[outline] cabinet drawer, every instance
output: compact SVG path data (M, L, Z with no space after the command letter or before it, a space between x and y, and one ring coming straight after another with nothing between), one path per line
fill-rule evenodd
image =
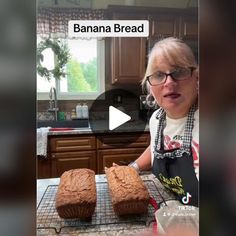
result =
M94 170L96 173L96 151L82 151L78 152L73 152L53 153L51 154L52 166L52 177L60 177L64 172L72 169L81 168L86 168Z
M107 167L111 167L113 162L119 165L127 165L135 160L143 153L146 148L147 147L143 148L131 148L117 149L99 150L98 153L97 158L99 159L97 160L98 166L98 170L99 174L103 174L104 172L104 168Z
M124 144L124 147L148 147L150 143L150 138L149 133L140 134L136 133L125 133L125 134L105 135L98 136L97 143L97 148L100 149L115 148L116 146L119 147L123 144ZM130 143L127 145L125 144Z
M96 148L95 136L81 136L79 137L52 137L49 142L50 142L50 151L53 152L60 152L73 151L88 150L92 150Z

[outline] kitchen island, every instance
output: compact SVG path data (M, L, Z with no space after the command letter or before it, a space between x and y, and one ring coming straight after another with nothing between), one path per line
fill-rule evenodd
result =
M37 235L95 235L142 235L142 232L152 231L152 225L154 221L154 208L150 205L148 216L142 216L138 217L136 216L122 220L112 216L115 216L111 207L112 206L106 203L110 201L108 191L101 193L99 188L97 188L97 195L98 201L94 216L91 222L84 223L84 222L78 225L78 221L71 222L67 220L60 219L55 210L54 201L55 194L49 193L49 189L57 188L60 180L59 178L53 178L49 179L41 179L37 180ZM149 190L151 196L156 200L157 204L175 198L170 192L166 191L159 181L151 174L144 173L140 175ZM106 181L106 175L96 175L96 186L107 186ZM108 208L111 213L107 214ZM51 199L48 198L49 195Z

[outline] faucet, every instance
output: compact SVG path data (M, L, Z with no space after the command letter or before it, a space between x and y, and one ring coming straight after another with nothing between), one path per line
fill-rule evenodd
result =
M57 113L59 109L57 106L57 96L56 89L53 87L51 87L49 94L50 101L49 102L49 107L48 112L54 112L54 116L56 122L57 120Z

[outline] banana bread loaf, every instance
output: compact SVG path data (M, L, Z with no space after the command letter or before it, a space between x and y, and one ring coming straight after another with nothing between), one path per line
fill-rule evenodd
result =
M131 167L127 166L115 166L117 167L106 168L105 171L108 183L109 190L111 198L114 211L117 215L138 214L147 213L148 209L149 200L150 198L149 193L143 181L140 177L135 169Z
M60 182L56 196L56 208L58 213L61 218L91 218L95 210L96 204L96 195L95 174L93 170L87 169L73 169L63 173L60 179Z

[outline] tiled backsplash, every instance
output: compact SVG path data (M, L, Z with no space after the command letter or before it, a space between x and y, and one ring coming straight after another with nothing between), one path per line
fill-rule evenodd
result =
M54 120L54 115L52 113L46 112L37 112L37 120Z
M71 100L69 101L64 100L64 101L59 100L58 103L59 112L62 112L65 114L65 119L68 120L70 119L71 115L73 109L77 109L76 108L77 103L84 104L84 103L88 105L89 111L94 101L90 100L76 101ZM48 112L49 105L49 101L47 100L45 101L38 101L37 104L37 119L40 120L54 120L54 113L52 112ZM96 102L96 106L93 106L93 113L88 115L92 116L90 115L96 116L93 118L100 119L107 119L106 114L108 112L104 112L104 107L107 107L111 105L117 107L118 105L119 104L112 104L112 102L108 104L104 104L109 101L100 100L102 101ZM124 106L128 114L130 113L131 117L134 119L138 119L138 114L139 104L131 99L126 98L125 96L122 103L118 106ZM58 114L58 119L59 117L59 113Z
M37 120L44 121L54 120L54 114L49 112L37 112ZM108 114L107 112L94 112L91 114L89 114L89 117L94 119L101 120L109 119ZM137 120L139 119L139 115L138 111L129 111L129 114L132 118L132 120ZM71 120L69 119L70 115L70 112L65 112L65 119L67 120Z

